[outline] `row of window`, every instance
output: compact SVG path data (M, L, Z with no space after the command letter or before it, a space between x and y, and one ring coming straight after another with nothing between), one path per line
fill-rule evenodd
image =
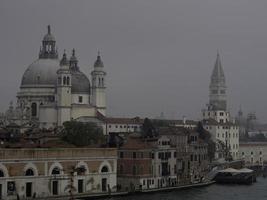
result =
M227 116L228 114L224 112L217 112L219 113L215 112L214 111L214 115L217 116L217 114L220 116ZM207 115L210 116L211 116L211 114L209 111ZM205 117L205 112L203 112L203 116Z
M68 85L69 87L70 83L70 77L68 77L64 76L63 79L60 77L58 77L58 83L59 85L63 84L64 85Z
M196 155L191 154L190 158L191 162L196 161L207 160L207 154L200 154L198 155L194 154Z
M100 87L104 87L104 78L100 78L99 76L98 81L98 86ZM96 86L97 84L95 76L93 79L93 85Z
M259 155L262 155L262 151L259 151ZM251 155L254 155L254 153L255 152L251 151ZM245 152L242 152L242 156L246 155L245 154Z
M170 145L170 141L158 141L158 144L160 145L167 146L165 145Z
M177 152L158 152L158 159L168 159L172 157L175 158L177 157ZM138 158L144 158L144 153L142 152L132 152L131 158L135 159ZM149 154L149 158L154 159L155 155L153 152L150 152ZM120 152L119 155L120 158L124 158L125 155L124 152Z
M225 94L225 90L212 90L212 94L219 94L220 91L220 94Z
M228 126L217 126L218 130L219 129L222 127L222 129L231 129L231 128L232 127L232 129L238 130L237 129L239 128L236 126L232 126L230 127ZM209 130L210 129L211 131L212 127L213 126L206 126L206 129Z
M81 166L76 169L75 168L75 172L77 172L77 175L84 175L86 173L86 169L85 166ZM30 168L26 170L24 175L27 176L37 176L37 174L35 174L33 169ZM51 175L60 175L62 170L58 167L54 167L51 173ZM102 174L103 173L105 173L109 172L109 170L107 166L103 166L101 169ZM3 171L3 170L0 169L0 177L5 177L5 175Z
M131 125L133 126L125 125L119 125L121 126L117 125L113 125L116 129L117 128L122 128L120 129L125 128L131 128L136 129L140 127L141 126L135 126ZM110 125L109 124L109 128L112 128L112 125Z
M234 134L228 133L226 131L225 135L223 132L221 135L223 139L224 137L227 138L227 137L231 138L231 134L233 138L238 138L239 134L238 136L238 133L232 133ZM217 133L217 137L220 137L220 133Z

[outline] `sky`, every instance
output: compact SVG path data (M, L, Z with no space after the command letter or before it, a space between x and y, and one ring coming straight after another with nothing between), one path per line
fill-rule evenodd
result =
M154 0L22 0L0 0L0 65L1 69L0 78L0 111L5 111L11 100L16 101L16 94L19 90L21 79L24 72L31 63L37 59L42 38L47 31L47 27L50 23L52 33L56 38L60 57L65 49L70 56L71 49L75 47L79 63L80 69L89 76L98 51L100 50L107 74L107 93L108 115L119 117L152 117L159 116L162 111L166 118L175 118L180 119L184 116L189 119L200 119L201 111L208 102L208 88L211 74L216 58L217 50L220 52L228 89L228 107L234 117L241 105L244 113L256 112L258 119L267 123L267 64L266 60L267 52L267 0L261 0Z

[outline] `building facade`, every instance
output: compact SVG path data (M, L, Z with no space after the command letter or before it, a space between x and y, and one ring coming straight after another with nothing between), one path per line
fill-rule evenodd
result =
M55 196L65 196L76 195L85 193L89 194L94 193L106 193L109 191L116 191L117 161L117 150L109 148L39 148L17 149L4 148L0 150L0 195L2 199L17 199L17 196L22 199Z
M199 139L198 133L189 129L173 127L158 130L160 135L150 138L145 138L138 134L130 134L126 142L118 151L118 185L127 190L143 190L167 187L172 187L185 184L196 183L203 181L208 171L208 165L207 144Z
M242 142L240 143L239 154L239 158L244 161L244 162L247 167L256 166L266 166L267 164L267 142Z

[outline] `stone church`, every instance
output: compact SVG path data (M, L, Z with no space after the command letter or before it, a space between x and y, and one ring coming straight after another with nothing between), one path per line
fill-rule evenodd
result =
M40 128L52 128L62 126L63 122L74 119L84 121L84 118L89 119L93 119L100 115L105 116L106 112L106 81L105 83L106 73L99 52L90 77L81 71L78 62L74 48L72 51L72 55L68 58L65 50L61 59L59 59L55 38L49 25L47 32L43 38L38 59L31 64L29 66L23 74L19 91L17 94L17 104L15 108L11 105L5 116L7 123L14 122L21 126L27 124L34 124Z

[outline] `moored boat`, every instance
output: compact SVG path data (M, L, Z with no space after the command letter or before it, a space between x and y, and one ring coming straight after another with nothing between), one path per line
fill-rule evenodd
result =
M231 184L251 184L256 181L256 177L254 171L246 168L240 169L239 170L231 168L226 168L228 169L220 170L215 177L215 179L216 183Z

